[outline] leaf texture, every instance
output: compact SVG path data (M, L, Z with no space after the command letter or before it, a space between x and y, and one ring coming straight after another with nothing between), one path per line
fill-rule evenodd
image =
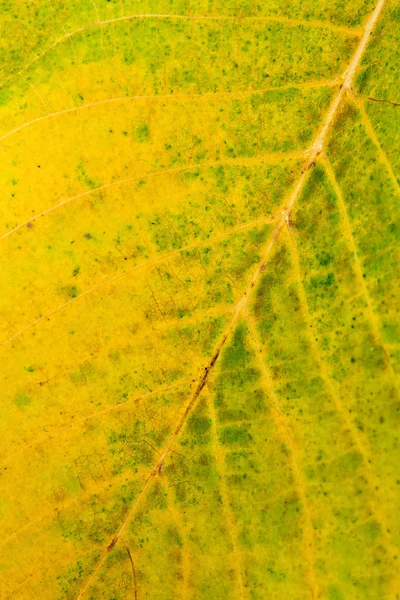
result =
M396 0L337 2L282 2L150 0L19 2L5 0L0 11L2 42L0 47L1 241L0 343L2 380L0 464L0 600L85 600L395 600L399 591L400 502L399 403L400 336L398 312L400 121L398 73L399 9Z

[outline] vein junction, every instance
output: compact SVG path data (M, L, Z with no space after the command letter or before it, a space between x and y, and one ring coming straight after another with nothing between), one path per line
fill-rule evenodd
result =
M141 502L155 478L160 472L165 459L170 452L176 440L180 434L202 391L225 344L232 334L241 315L245 312L254 289L279 239L281 233L285 226L290 224L290 215L301 193L315 163L323 152L327 137L347 92L351 90L355 75L368 43L372 32L385 4L385 0L380 0L367 22L359 44L347 68L342 76L340 88L330 104L324 120L314 141L307 151L307 160L304 168L280 216L275 229L263 253L262 259L258 265L242 297L236 306L231 320L221 337L210 360L205 368L202 376L175 428L167 444L147 479L144 486L132 505L125 520L117 531L100 558L94 571L78 593L77 600L83 597L85 593L95 581L110 552L116 544L120 542L129 526Z

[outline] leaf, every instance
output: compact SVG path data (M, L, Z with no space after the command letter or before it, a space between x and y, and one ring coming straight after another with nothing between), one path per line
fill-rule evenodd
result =
M398 71L399 9L392 0L346 2L190 2L68 2L4 2L2 9L0 140L2 152L1 189L1 341L2 365L0 521L1 525L0 598L55 600L282 599L371 600L397 598L399 542L399 328L397 290L400 172Z

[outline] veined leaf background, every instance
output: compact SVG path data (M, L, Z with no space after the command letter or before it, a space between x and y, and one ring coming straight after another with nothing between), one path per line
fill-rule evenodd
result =
M4 0L1 6L0 76L1 312L0 600L81 600L395 600L399 598L400 485L399 422L399 321L398 316L400 124L399 58L400 8L397 0L285 0L141 0L32 0Z

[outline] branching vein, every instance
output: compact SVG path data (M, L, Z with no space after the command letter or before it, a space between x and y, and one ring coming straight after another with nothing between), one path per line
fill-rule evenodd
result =
M375 338L381 347L385 355L387 363L394 381L397 387L397 378L391 362L390 355L382 340L380 324L375 312L372 299L370 294L363 274L363 270L351 227L344 198L331 164L328 158L324 156L324 166L337 196L339 208L343 219L346 232L350 248L353 254L355 261L355 269L358 281L361 288L367 304L369 316Z
M176 440L180 434L202 391L225 344L236 327L239 317L243 314L247 307L253 291L277 242L295 204L300 195L307 180L312 167L324 148L326 138L346 92L351 88L355 74L371 35L373 29L385 4L385 0L379 0L373 12L367 22L360 42L343 76L343 83L330 105L321 127L313 143L309 149L307 166L301 174L288 200L271 238L266 247L261 260L253 274L247 287L241 299L236 306L230 323L222 335L193 395L189 400L185 410L181 416L169 441L145 483L141 493L137 496L128 513L127 517L118 530L98 561L93 573L83 585L77 596L77 600L81 599L95 581L106 559L111 548L122 539L130 524L142 500L160 469L166 457L170 452Z
M356 104L360 111L362 116L363 122L366 132L377 149L381 159L387 170L395 188L400 195L400 185L397 178L395 174L392 166L378 138L374 129L371 121L365 109L364 101L360 100L353 96L353 100Z
M259 21L264 22L280 23L292 27L301 26L307 28L327 29L336 33L352 37L359 37L362 33L361 29L338 26L331 23L322 21L315 21L275 16L255 17L249 16L243 17L210 15L206 16L163 14L137 14L135 15L128 15L106 20L102 20L83 26L65 34L56 40L33 59L22 67L17 73L9 75L0 85L2 87L10 80L26 71L30 66L45 56L50 50L66 40L79 33L99 27L103 27L113 23L136 20L156 20L219 21L227 22L231 21L240 22L244 22L248 21L253 22Z
M280 425L286 439L286 442L290 450L292 462L292 468L297 484L305 516L305 536L307 544L310 584L312 591L312 597L318 597L317 585L315 573L315 549L314 530L312 522L312 515L306 493L306 488L303 475L299 466L296 449L292 441L288 428L285 423L284 417L280 408L277 396L273 387L269 372L264 359L262 351L262 346L257 329L252 318L246 310L245 317L252 335L253 342L259 364L264 378L265 386L272 401L279 419Z
M116 180L65 199L51 207L41 212L34 215L29 219L19 224L5 233L0 237L0 241L14 233L27 225L59 208L64 206L74 201L97 193L113 187L126 185L149 178L154 178L166 175L185 172L193 169L200 168L217 167L221 165L248 165L257 164L265 160L272 164L298 158L302 155L302 151L290 153L272 153L249 158L229 159L218 161L210 161L166 169L158 171L145 173L139 176Z
M13 340L21 335L26 331L42 322L48 320L56 313L103 287L139 269L146 268L154 264L167 260L172 257L193 249L211 245L214 243L238 232L259 225L270 223L272 218L267 217L266 218L253 221L229 230L217 235L210 239L192 244L155 257L138 264L133 267L115 275L97 284L63 304L57 307L28 325L21 330L10 337L0 344L0 348L4 347Z
M294 235L290 234L290 238L292 258L297 281L302 313L307 326L307 330L310 332L309 336L314 352L313 354L318 366L321 377L328 390L336 410L345 428L350 434L354 446L362 457L364 466L366 470L365 476L371 491L371 503L374 512L384 526L382 530L387 535L386 519L376 501L376 495L375 491L379 488L379 480L373 472L371 468L371 461L367 450L362 442L357 430L353 423L349 418L333 380L326 367L319 349L319 345L311 331L312 321L309 310L307 297L303 283L304 279L301 269L301 264L296 242ZM359 280L365 284L364 280L360 271L358 275ZM357 262L358 259L354 246L353 249ZM351 238L350 245L355 246ZM323 163L327 166L326 159Z
M127 103L137 101L159 100L163 101L167 99L171 99L176 101L192 99L207 99L220 96L231 96L240 97L256 95L260 95L272 91L281 91L293 89L327 88L336 86L338 82L335 80L313 80L300 83L289 83L285 85L273 87L267 87L263 89L224 91L184 94L186 93L159 94L145 95L125 96L101 100L48 113L31 120L25 122L0 136L0 142L12 136L22 130L44 120L51 119L60 116L77 112L104 105L116 103Z

